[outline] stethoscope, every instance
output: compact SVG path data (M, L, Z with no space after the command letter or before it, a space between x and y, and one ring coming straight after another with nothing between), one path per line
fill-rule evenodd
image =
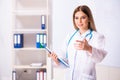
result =
M72 74L72 80L75 80L73 79L74 73L75 63L77 54L77 50L75 53L74 60L74 64ZM90 32L87 34L86 34L84 38L88 37L89 35L89 41L91 39L93 35L92 34L92 30L90 28ZM67 47L68 47L70 42L74 36L79 30L76 30L70 38L68 42ZM68 59L68 54L66 50L66 59Z
M75 31L70 38L67 44L67 48L69 46L70 42L75 35L79 30L79 29ZM89 33L85 35L85 38L89 36L89 41L91 39L93 35L92 36L92 32L93 30L91 28ZM68 58L68 53L66 51L66 58Z

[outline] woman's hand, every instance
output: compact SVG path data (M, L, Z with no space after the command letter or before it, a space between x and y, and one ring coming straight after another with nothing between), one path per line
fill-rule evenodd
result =
M52 58L52 61L53 59L58 66L59 62L57 58L58 58L56 54L54 52L50 52L52 53L48 55Z
M74 44L75 49L78 50L84 50L89 52L92 53L92 47L89 45L87 40L85 38L83 41L77 40L76 41Z

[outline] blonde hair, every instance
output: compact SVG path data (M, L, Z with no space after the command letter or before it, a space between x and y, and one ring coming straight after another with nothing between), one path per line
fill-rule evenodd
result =
M81 11L85 13L88 17L90 21L88 27L88 28L92 30L97 31L95 26L94 21L92 14L92 13L89 7L85 5L80 5L82 6L79 6L74 10L73 15L73 24L75 29L77 30L80 29L76 26L75 21L75 14L79 11Z

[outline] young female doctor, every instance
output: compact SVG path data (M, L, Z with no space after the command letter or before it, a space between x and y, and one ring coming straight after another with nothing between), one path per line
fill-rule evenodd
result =
M107 52L104 49L104 43L105 39L103 35L97 32L96 29L93 18L91 11L88 6L84 5L81 5L76 8L73 13L73 22L75 30L76 31L69 36L68 36L64 44L63 48L63 52L66 56L62 58L67 58L70 66L69 72L65 74L69 74L68 78L65 80L96 80L96 77L95 64L102 61L105 56ZM59 64L58 57L56 53L54 52L53 51L50 55L54 61L58 64Z

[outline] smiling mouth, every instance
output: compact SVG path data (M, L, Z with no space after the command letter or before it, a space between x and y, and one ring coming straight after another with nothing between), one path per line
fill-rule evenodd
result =
M78 24L79 27L83 26L83 24Z

